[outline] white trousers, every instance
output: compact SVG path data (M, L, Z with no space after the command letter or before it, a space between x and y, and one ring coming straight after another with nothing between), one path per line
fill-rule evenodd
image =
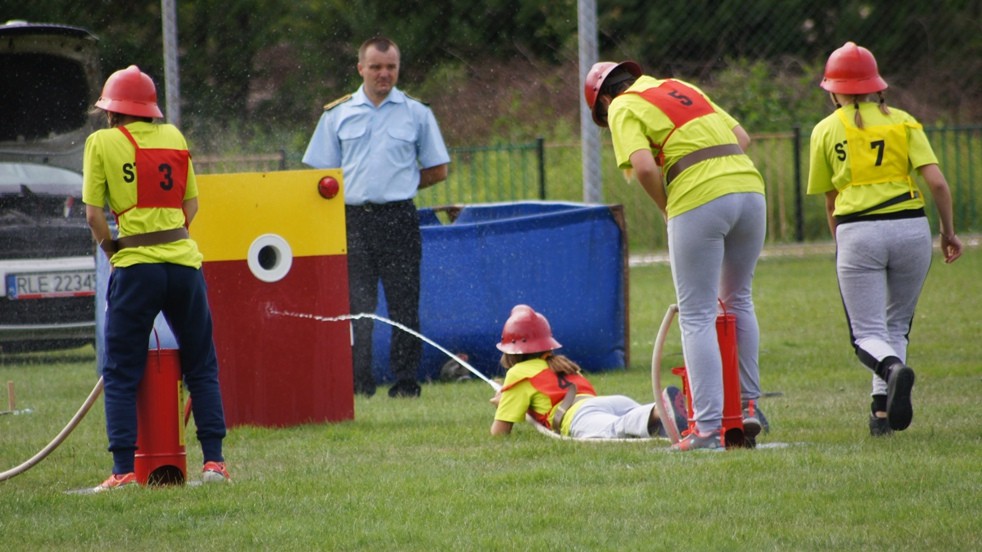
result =
M588 439L643 438L649 437L648 424L651 412L654 407L653 403L643 405L628 397L620 395L610 395L586 399L574 414L570 428L570 437Z

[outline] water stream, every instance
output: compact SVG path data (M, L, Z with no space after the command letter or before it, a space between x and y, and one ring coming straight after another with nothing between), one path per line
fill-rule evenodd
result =
M275 315L314 320L320 322L331 322L348 321L366 318L382 322L406 332L431 345L461 365L470 372L488 384L496 391L500 390L501 385L487 377L468 363L434 341L414 330L402 324L371 313L347 314L330 317L305 313L300 313L288 311L282 311L270 306L268 313Z

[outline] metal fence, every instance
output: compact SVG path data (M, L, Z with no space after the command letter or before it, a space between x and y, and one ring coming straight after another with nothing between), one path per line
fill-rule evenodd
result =
M288 157L285 148L276 153L246 154L234 156L206 156L194 157L193 161L195 172L203 174L249 172L262 172L288 169Z
M420 192L417 202L425 206L536 199L571 201L582 201L581 152L579 143L548 144L541 140L529 144L457 149L451 151L452 163L448 181ZM807 183L809 134L797 128L789 132L754 135L749 154L764 177L768 200L768 243L790 243L829 239L823 198L804 195ZM982 232L982 182L982 126L931 128L926 130L952 192L956 225L960 232ZM603 143L603 202L624 205L632 249L648 250L665 248L664 224L660 214L636 182L628 182L615 167L610 144ZM928 210L933 224L937 223L933 207Z
M447 181L421 191L417 198L417 205L435 207L526 200L583 201L580 143L549 143L540 139L528 143L450 149L452 161ZM797 127L789 132L754 134L749 154L764 177L768 202L768 244L829 240L823 197L806 196L809 135ZM952 192L956 228L962 233L982 231L982 132L982 126L925 128ZM666 246L665 225L660 214L636 182L627 181L616 168L609 142L602 143L603 203L623 205L631 249L639 251L659 250ZM195 158L195 169L202 173L282 170L303 168L298 159L293 161L284 149L274 154ZM928 212L934 225L938 221L932 206Z
M548 199L546 176L545 140L541 138L529 143L477 147L451 148L452 165L446 182L423 191L420 198L427 206L450 204L467 204L512 201L518 199Z

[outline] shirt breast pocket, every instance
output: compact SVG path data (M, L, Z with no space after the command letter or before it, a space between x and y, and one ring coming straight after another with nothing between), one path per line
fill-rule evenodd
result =
M413 164L416 162L417 154L416 150L417 134L414 128L410 125L401 125L390 127L386 132L388 140L388 154L393 163L402 166Z
M341 125L337 133L339 140L346 142L358 141L366 137L368 128L367 125L355 122L347 122Z

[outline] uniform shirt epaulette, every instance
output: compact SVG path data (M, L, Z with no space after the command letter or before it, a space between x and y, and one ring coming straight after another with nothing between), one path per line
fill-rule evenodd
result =
M348 94L324 105L323 108L326 111L330 110L339 105L351 99L353 94Z
M430 104L416 97L404 93L405 96L410 99L418 102L428 107L430 106Z

